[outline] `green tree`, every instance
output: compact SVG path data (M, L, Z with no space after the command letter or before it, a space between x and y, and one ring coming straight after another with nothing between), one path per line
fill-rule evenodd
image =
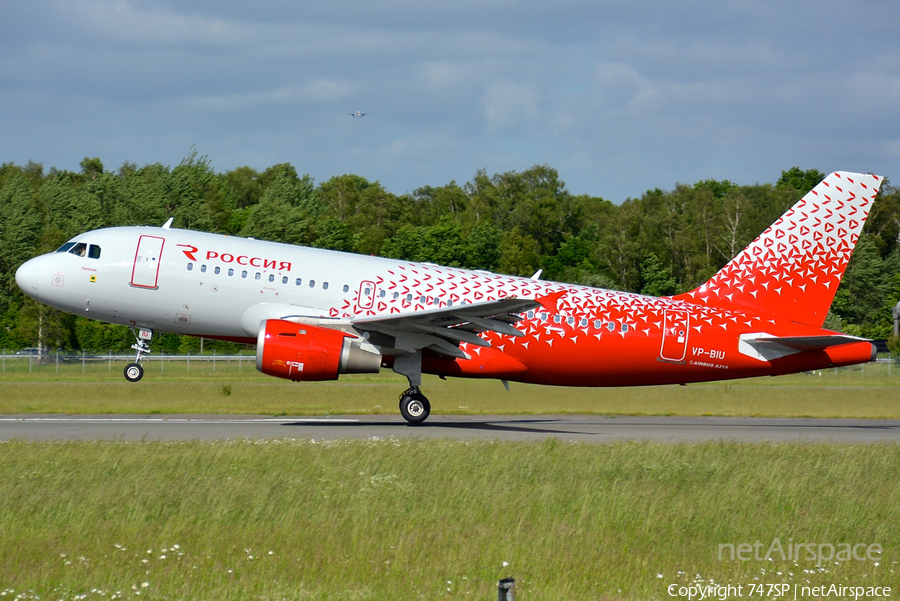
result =
M82 185L77 184L70 173L59 172L47 179L40 189L40 199L48 215L48 229L55 229L58 233L58 238L49 241L49 247L56 247L66 240L81 233L99 228L104 226L103 209L101 202ZM45 252L53 249L46 247Z
M287 243L307 245L311 244L314 238L314 222L324 215L324 210L319 201L317 193L309 176L299 178L285 169L278 178L271 182L257 204L249 208L246 221L240 235Z
M15 273L19 266L36 254L44 224L42 213L38 209L33 189L28 180L23 174L15 174L8 178L0 193L0 279L0 313L6 313L10 308L10 303L17 303L22 296L15 282Z
M859 240L832 304L832 310L844 321L846 333L876 338L885 338L891 334L892 319L891 309L900 299L900 258L895 253L887 260L882 260L871 237L863 235Z
M382 243L405 224L409 224L411 205L409 197L398 197L385 190L379 182L370 182L360 176L352 175L343 175L334 177L320 184L317 191L326 215L347 226L359 236L357 245L359 252L370 254L379 254Z
M499 264L499 271L505 274L529 277L539 269L539 262L538 243L530 236L524 233L518 228L514 228L504 234L499 250L500 255Z
M88 179L93 180L104 174L104 167L99 157L90 158L86 157L81 161L80 166L82 169L82 174Z
M228 227L231 222L231 212L233 208L228 202L228 197L206 156L199 156L196 150L192 148L188 156L175 168L171 172L166 179L167 213L175 216L180 226L185 228L213 232L230 233Z
M824 179L825 174L815 169L804 171L795 166L786 171L783 171L781 176L775 186L788 186L794 189L798 192L800 197L804 196Z
M641 293L652 296L670 296L678 293L678 285L675 278L671 276L671 271L669 267L662 264L656 255L651 254L645 258L641 265L641 275L643 282Z

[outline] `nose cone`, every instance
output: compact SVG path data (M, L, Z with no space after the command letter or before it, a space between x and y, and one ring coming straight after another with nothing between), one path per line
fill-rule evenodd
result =
M17 269L15 277L17 284L24 293L34 297L38 289L39 269L37 263L40 261L36 258L28 261L23 264Z

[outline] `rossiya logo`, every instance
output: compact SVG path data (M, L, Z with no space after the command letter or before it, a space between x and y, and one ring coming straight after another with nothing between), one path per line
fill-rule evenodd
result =
M184 254L189 260L197 262L204 260L211 261L217 260L227 264L235 263L242 266L248 266L266 269L272 269L280 271L290 271L292 263L289 261L281 261L277 259L250 256L248 255L236 255L232 253L221 252L212 250L205 251L205 258L198 259L198 252L202 258L204 253L194 246L185 244L178 244Z

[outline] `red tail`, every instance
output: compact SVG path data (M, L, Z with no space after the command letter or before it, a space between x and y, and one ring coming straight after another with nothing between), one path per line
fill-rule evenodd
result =
M691 292L675 297L688 302L723 307L737 306L776 313L799 323L821 328L883 177L843 172L834 172L826 178L705 284Z

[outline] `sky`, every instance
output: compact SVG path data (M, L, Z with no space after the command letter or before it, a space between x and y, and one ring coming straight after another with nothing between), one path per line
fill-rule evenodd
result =
M287 0L33 0L7 3L0 19L0 161L78 171L83 157L99 157L110 171L125 163L177 165L195 148L219 173L246 165L258 170L287 161L319 182L344 173L358 174L400 195L420 187L469 182L480 168L490 175L545 164L555 168L571 193L599 196L618 203L654 188L668 189L710 178L743 184L774 183L788 168L873 172L900 181L900 3L895 0L480 0L332 0L324 3Z

